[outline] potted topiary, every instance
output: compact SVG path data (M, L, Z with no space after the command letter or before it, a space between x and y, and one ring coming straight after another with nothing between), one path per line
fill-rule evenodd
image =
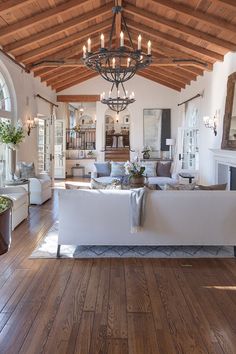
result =
M12 202L9 198L1 196L0 197L0 255L1 255L7 252L9 248L11 240L11 214Z

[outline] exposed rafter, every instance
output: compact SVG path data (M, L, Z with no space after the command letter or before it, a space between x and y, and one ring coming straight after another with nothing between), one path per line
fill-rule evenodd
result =
M88 80L97 76L98 76L98 74L93 72L91 73L89 73L88 76L81 78L76 79L78 80L68 82L68 83L63 86L56 88L56 92L60 92L72 86L79 84Z
M152 24L160 24L167 28L167 29L171 29L176 31L182 34L186 34L194 38L201 39L209 43L217 46L231 51L236 51L236 44L228 42L227 40L221 41L223 40L204 32L200 31L193 28L174 21L173 20L169 20L144 9L139 8L135 6L127 4L125 8L125 11L134 15L144 20L148 20ZM142 27L141 28L142 31Z
M223 55L217 53L213 51L203 48L199 46L186 41L168 34L160 32L160 31L152 29L152 28L143 24L133 21L129 20L129 27L134 29L135 30L140 27L141 27L142 32L143 32L151 37L155 38L153 39L159 38L167 43L167 45L174 46L180 48L183 52L191 54L196 56L196 55L206 59L207 60L211 60L212 62L216 61L214 60L223 61Z
M151 0L152 2L165 7L174 11L178 13L187 15L191 18L215 27L222 30L222 27L225 31L226 30L235 34L235 25L230 23L227 21L219 17L212 15L208 13L205 13L199 10L196 10L188 6L168 0Z
M110 25L110 21L109 19L103 22L87 28L65 38L59 39L48 44L27 52L27 53L17 56L16 59L23 62L28 63L34 62L37 58L46 56L47 55L51 52L55 52L56 50L69 45L73 43L74 45L78 45L83 42L80 40L87 38L88 35L95 35L101 31L102 30L106 30ZM81 52L81 48L80 46L80 50Z
M4 2L1 2L0 5L0 14L5 13L3 12L8 12L14 9L16 9L24 6L34 1L32 0L8 0Z
M7 51L12 51L14 55L16 50L32 45L32 43L41 41L52 37L66 30L71 29L75 27L81 26L89 21L93 20L102 15L105 15L111 12L111 3L108 4L79 16L73 18L57 25L22 39L21 40L10 43L3 48Z
M64 3L64 2L56 7L54 7L48 10L38 13L33 16L30 16L22 20L12 24L4 27L0 29L0 39L1 39L7 36L7 37L17 32L28 28L35 25L49 20L55 16L56 16L71 10L74 8L77 8L82 6L85 4L90 2L92 0L71 0Z

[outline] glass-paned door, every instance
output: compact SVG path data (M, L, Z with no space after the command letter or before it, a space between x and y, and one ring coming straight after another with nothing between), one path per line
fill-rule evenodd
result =
M54 170L54 174L55 178L65 178L65 122L62 120L55 120L55 127L54 148L54 165L55 169Z
M47 172L49 175L51 171L51 156L50 135L50 123L48 119L39 119L38 122L38 172Z
M197 129L185 128L183 134L183 143L182 164L182 168L185 169L194 170L198 170L199 168L199 129Z

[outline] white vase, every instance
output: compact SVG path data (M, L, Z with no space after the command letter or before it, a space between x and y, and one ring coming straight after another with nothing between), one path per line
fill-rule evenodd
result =
M8 158L9 163L8 167L10 176L12 181L16 180L15 179L16 163L16 149L12 149L11 147L8 147L9 155L9 160Z

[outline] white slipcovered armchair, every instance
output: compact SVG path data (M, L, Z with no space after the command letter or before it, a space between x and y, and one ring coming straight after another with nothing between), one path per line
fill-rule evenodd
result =
M12 187L4 187L0 188L0 195L2 195L7 197L11 199L13 203L12 210L12 230L14 230L16 226L22 222L22 221L28 217L28 194L24 187L19 186L17 187L10 186Z
M30 204L35 204L40 205L44 203L46 201L51 198L52 194L51 184L51 180L49 176L46 174L41 174L36 177L32 177L28 178L30 182Z
M30 204L35 204L40 205L44 203L46 201L51 198L52 194L51 184L51 180L50 176L46 173L41 173L37 175L35 175L34 163L30 163L28 164L24 162L19 162L17 165L17 172L18 178L24 178L29 180L30 182Z

